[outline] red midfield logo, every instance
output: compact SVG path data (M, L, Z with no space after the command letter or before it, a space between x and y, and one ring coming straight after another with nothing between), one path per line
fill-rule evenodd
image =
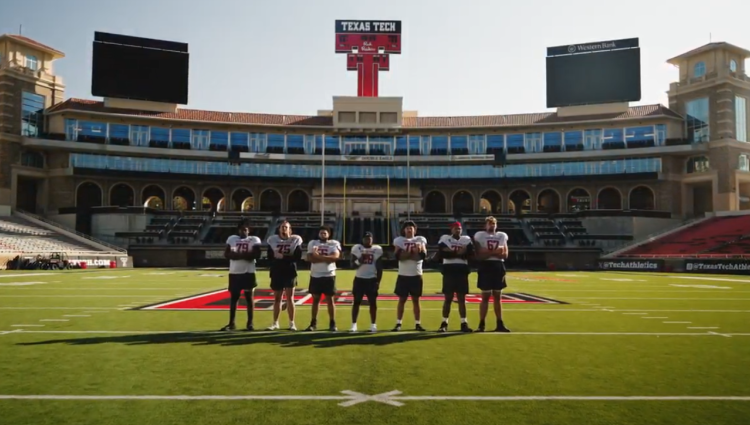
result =
M195 310L208 311L229 310L230 296L228 290L218 290L211 292L136 308L136 310ZM502 303L547 304L566 304L563 302L523 293L503 294ZM256 289L254 298L255 310L271 310L273 303L273 292L269 289ZM312 298L306 289L298 289L295 293L294 301L296 305L306 305L312 303ZM348 291L338 291L336 298L336 305L351 305L353 301L352 293ZM429 294L422 297L422 301L438 301L442 302L444 298L442 294ZM468 294L466 303L477 304L482 300L480 294ZM398 297L392 294L379 295L378 300L387 301L397 301ZM241 307L245 308L245 300L243 296L240 301ZM366 298L362 305L367 305Z

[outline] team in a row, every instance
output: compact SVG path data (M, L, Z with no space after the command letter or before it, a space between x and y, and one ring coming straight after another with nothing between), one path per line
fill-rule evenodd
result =
M461 224L457 222L451 225L451 234L442 236L436 256L442 263L442 292L445 297L443 308L443 319L438 332L448 331L448 320L454 295L458 302L462 332L472 332L468 325L465 297L469 292L469 258L478 260L478 287L482 292L478 332L485 331L485 320L489 307L489 300L493 297L498 332L509 332L502 321L501 292L506 287L504 260L508 257L507 234L496 230L497 220L493 217L487 217L485 230L475 233L474 239L462 234ZM329 318L329 331L337 331L335 316L336 276L336 262L341 258L342 248L338 241L330 239L331 233L327 227L320 227L318 238L308 242L306 256L302 251L303 239L292 233L290 224L285 221L280 224L278 234L271 236L267 242L271 287L274 292L273 323L267 330L278 330L282 301L285 296L290 330L296 331L294 293L297 283L297 262L303 258L310 263L309 293L312 298L312 319L306 331L317 330L317 317L321 300L325 296ZM397 311L397 323L393 331L401 331L406 301L412 297L416 331L425 331L421 324L420 298L423 291L423 263L427 255L427 239L416 234L417 225L408 220L402 226L403 235L396 238L393 243L398 264L398 275L394 292L398 296ZM222 330L234 330L237 305L244 291L247 303L247 330L253 330L253 292L257 285L255 260L261 257L262 240L250 234L250 227L245 221L238 226L238 234L228 238L224 256L230 260L228 289L231 295L230 321ZM362 300L367 297L371 322L370 332L376 332L377 301L382 273L383 248L373 244L373 235L368 232L363 235L362 243L354 246L350 254L357 273L353 283L352 332L357 332L357 320Z

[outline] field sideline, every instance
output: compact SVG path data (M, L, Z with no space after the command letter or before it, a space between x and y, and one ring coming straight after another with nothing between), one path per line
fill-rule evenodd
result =
M442 304L438 298L422 301L424 333L412 332L414 320L408 303L402 333L388 332L395 323L395 301L379 301L378 334L349 334L350 312L345 293L337 310L338 332L264 332L271 320L270 310L255 311L256 332L217 333L228 317L219 292L226 286L226 270L117 269L107 270L0 272L0 416L3 424L247 424L509 424L741 424L750 416L750 276L598 272L511 273L504 312L511 334L438 334ZM297 307L297 327L304 328L309 323L310 307L302 296ZM425 273L425 295L439 292L439 273ZM183 300L200 294L215 294L200 311ZM386 271L380 295L391 296L396 274ZM338 289L351 289L352 271L339 271ZM477 327L478 303L469 304L469 325ZM366 306L362 308L358 328L365 331L370 323ZM454 304L449 327L457 332L460 321ZM268 288L267 272L259 272L259 293ZM237 327L242 327L246 316L244 307L238 311ZM327 326L327 313L321 308L319 323ZM300 288L306 288L307 274L302 275ZM287 325L286 312L281 314L282 329ZM478 292L472 275L472 292Z

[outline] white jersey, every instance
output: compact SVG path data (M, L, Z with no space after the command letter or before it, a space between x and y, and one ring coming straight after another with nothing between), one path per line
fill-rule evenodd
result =
M423 260L399 260L398 271L398 275L403 276L421 276L423 272L422 268L423 264ZM422 236L416 236L412 238L408 238L400 236L394 240L393 245L403 251L409 251L418 244L427 245L427 240Z
M358 278L369 279L373 279L378 277L376 262L383 256L383 251L382 247L378 245L374 245L368 248L367 248L360 244L356 244L352 249L351 254L360 259L358 268L357 268L355 276Z
M478 231L474 236L474 240L481 248L491 250L497 249L498 247L507 245L508 240L508 236L506 233L502 232L489 233L484 231ZM486 259L486 261L505 261L495 257L491 257Z
M248 236L247 238L243 238L238 235L233 235L228 238L226 242L232 252L243 253L251 253L256 246L260 246L262 243L258 237L254 236ZM235 274L256 273L256 267L255 260L236 260L230 259L229 274Z
M278 253L289 256L293 254L297 248L303 244L303 241L301 237L297 235L292 235L285 239L278 235L273 235L267 239L267 243L274 253Z
M472 241L470 237L465 235L461 236L457 239L450 235L443 235L439 241L439 245L443 244L455 252L472 244ZM443 258L443 264L468 264L467 259L461 258Z
M309 242L307 251L308 255L312 253L314 248L317 247L318 254L326 256L331 255L336 251L341 252L342 250L340 243L334 240L329 240L325 242L316 239ZM312 263L310 271L311 273L311 277L331 277L336 275L336 266L335 261L331 263Z

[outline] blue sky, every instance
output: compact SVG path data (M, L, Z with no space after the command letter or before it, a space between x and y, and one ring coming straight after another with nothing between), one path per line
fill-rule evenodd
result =
M545 55L547 46L635 37L640 37L642 61L642 103L667 103L666 90L677 77L677 69L664 62L669 58L709 42L709 37L750 49L750 36L746 13L733 13L729 10L748 11L743 0L716 0L712 2L633 0L627 2L527 0L523 2L464 0L399 1L309 0L211 0L1 0L0 33L16 33L23 24L23 34L65 52L67 57L57 62L56 73L66 80L66 97L91 98L91 48L94 30L186 42L191 52L189 108L244 112L315 114L318 109L330 109L333 95L356 95L356 73L346 71L346 56L333 53L335 19L390 19L403 21L403 55L391 57L391 71L380 75L381 96L404 96L404 108L426 116L505 114L545 111Z

